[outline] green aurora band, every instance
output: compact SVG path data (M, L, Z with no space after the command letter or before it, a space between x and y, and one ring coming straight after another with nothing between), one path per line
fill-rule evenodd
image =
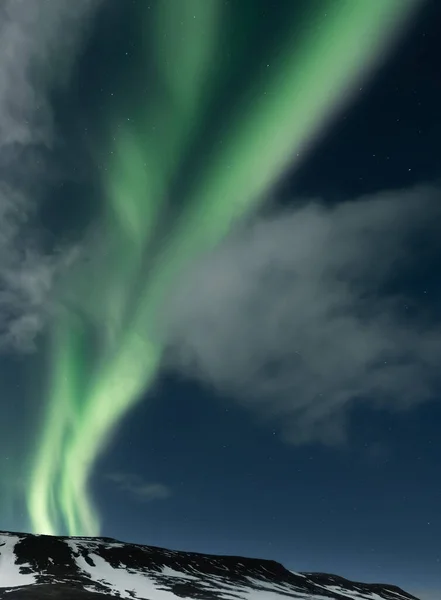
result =
M68 300L53 325L49 392L43 427L30 468L26 500L34 533L96 536L100 531L100 518L87 489L96 459L106 449L121 418L138 402L153 383L160 366L162 350L155 331L155 318L174 280L189 261L214 247L228 232L238 218L259 208L262 199L286 170L296 164L385 55L421 2L415 0L327 0L320 4L320 10L310 10L306 26L292 28L268 69L264 64L259 77L255 78L246 98L237 101L222 145L207 148L206 164L185 193L184 207L159 242L154 236L166 215L160 199L165 197L190 145L193 127L205 112L215 68L222 24L222 2L217 0L162 0L157 3L154 23L149 22L146 37L154 41L156 66L173 98L173 110L164 110L159 97L149 98L148 106L137 121L137 131L123 128L113 142L112 157L103 186L107 207L102 220L110 245L108 253L97 253L91 264L81 265L61 296ZM92 329L96 334L96 354L89 357L88 346ZM153 253L148 269L144 266L147 249ZM156 127L162 135L153 134Z

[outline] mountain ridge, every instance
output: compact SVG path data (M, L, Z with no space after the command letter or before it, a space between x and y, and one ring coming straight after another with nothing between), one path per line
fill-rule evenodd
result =
M340 576L324 573L293 572L274 560L188 552L120 541L110 537L85 537L51 536L18 532L0 531L0 600L58 600L98 600L105 597L151 600L197 599L202 600L277 600L292 598L299 600L419 600L395 585L353 582Z

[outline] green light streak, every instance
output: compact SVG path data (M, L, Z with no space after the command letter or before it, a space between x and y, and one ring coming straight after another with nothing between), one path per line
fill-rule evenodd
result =
M203 106L211 87L210 78L214 75L213 58L219 44L219 29L222 13L222 4L217 0L188 0L178 3L173 0L162 0L158 5L157 17L151 28L151 34L156 40L155 59L178 114L182 116L182 122L191 127L198 117L197 112Z
M280 59L267 70L249 96L251 100L239 108L228 139L224 139L222 149L201 176L191 196L192 205L186 216L182 237L195 244L195 235L200 238L201 247L218 241L228 230L232 222L250 209L277 180L288 166L293 167L303 159L306 151L358 89L389 47L394 34L400 30L419 3L396 0L377 0L357 2L344 0L328 3L329 9L322 8L319 15L312 15L310 28L303 33L303 39L290 41Z
M57 499L56 476L60 468L60 458L62 454L66 436L75 418L75 410L78 396L75 387L78 375L73 332L65 328L61 322L59 327L53 331L52 344L57 353L57 360L52 362L53 368L51 376L51 393L48 403L48 412L46 416L44 432L38 448L38 458L32 471L29 489L28 505L32 505L33 521L39 523L39 530L47 534L56 535L63 517L68 521L69 525L75 526L73 519L73 513L70 506L66 506L64 513L60 516L60 509Z
M136 133L125 130L116 140L105 186L108 209L106 220L109 236L120 250L75 281L77 287L69 293L103 334L92 377L82 391L81 406L78 402L80 370L74 349L78 342L78 320L67 315L56 324L52 377L47 418L32 470L28 492L28 506L34 530L41 533L57 533L60 519L71 535L98 535L100 526L98 515L89 498L88 484L95 461L109 443L119 421L153 383L161 360L161 349L153 341L155 316L174 278L187 261L216 244L240 216L258 207L260 200L289 165L295 165L366 78L391 43L391 36L402 29L419 0L344 0L321 4L320 15L311 11L308 29L288 40L284 50L262 74L246 100L238 104L221 148L208 148L211 158L185 199L183 212L162 246L131 314L126 313L137 282L143 254L152 240L169 186L185 155L186 147L209 98L209 81L219 33L221 3L213 0L185 0L177 8L174 0L160 1L152 32L157 35L154 55L172 99L168 112L162 109L159 98L153 97ZM99 291L87 296L91 272L99 279Z

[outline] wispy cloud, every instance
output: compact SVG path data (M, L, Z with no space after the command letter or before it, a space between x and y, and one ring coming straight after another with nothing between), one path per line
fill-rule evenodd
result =
M128 493L140 501L147 502L155 500L166 499L171 496L171 489L166 485L159 483L145 482L139 475L127 473L111 473L106 476L108 480L113 482L119 489Z
M26 205L30 199L17 190L0 183L0 350L13 348L26 351L33 349L35 338L43 328L50 309L48 302L53 285L58 273L62 271L75 259L76 251L73 247L63 251L46 253L40 249L35 234L27 226L31 211Z
M52 121L52 113L48 93L51 89L67 83L79 44L94 12L102 0L58 0L54 2L45 0L31 3L26 0L4 0L0 10L0 147L11 147L14 143L23 146L41 143L50 144L53 136Z
M54 140L53 117L48 93L55 88L66 84L80 43L92 16L101 0L66 0L31 2L24 0L5 0L0 7L0 350L12 348L31 350L35 336L42 330L47 314L47 301L57 275L73 258L72 250L51 252L43 250L37 235L31 226L36 207L36 192L44 176L40 152L50 149Z
M440 322L406 293L406 277L419 272L428 260L440 261L441 242L437 228L441 218L441 194L437 188L421 187L410 190L381 193L330 207L319 201L302 202L289 211L260 218L231 234L216 250L193 267L176 287L163 313L165 332L169 345L167 360L170 366L186 376L199 379L238 401L259 415L280 423L286 441L296 444L312 442L337 443L345 438L347 418L352 408L362 403L393 410L406 409L434 398L434 384L440 380L441 336Z

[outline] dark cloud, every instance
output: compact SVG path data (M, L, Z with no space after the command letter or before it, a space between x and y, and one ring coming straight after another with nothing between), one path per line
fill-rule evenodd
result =
M54 138L53 123L49 94L52 89L66 84L79 46L93 15L101 0L65 0L34 2L23 0L5 0L0 7L0 350L11 349L29 350L33 347L34 339L43 328L47 317L49 296L58 273L71 263L77 249L49 252L43 249L41 242L31 226L37 201L38 184L44 175L39 157L41 152L51 147Z
M433 398L434 383L439 377L439 360L441 356L441 327L431 315L406 310L417 305L406 291L405 280L424 266L424 262L441 258L438 225L441 221L441 195L437 188L421 187L411 190L382 193L329 207L318 201L304 202L289 211L260 218L233 233L189 271L175 289L163 313L166 338L169 342L168 365L186 376L208 383L260 415L280 422L286 441L296 444L312 442L336 443L344 439L348 414L356 404L375 402L375 406L395 410L406 409Z

